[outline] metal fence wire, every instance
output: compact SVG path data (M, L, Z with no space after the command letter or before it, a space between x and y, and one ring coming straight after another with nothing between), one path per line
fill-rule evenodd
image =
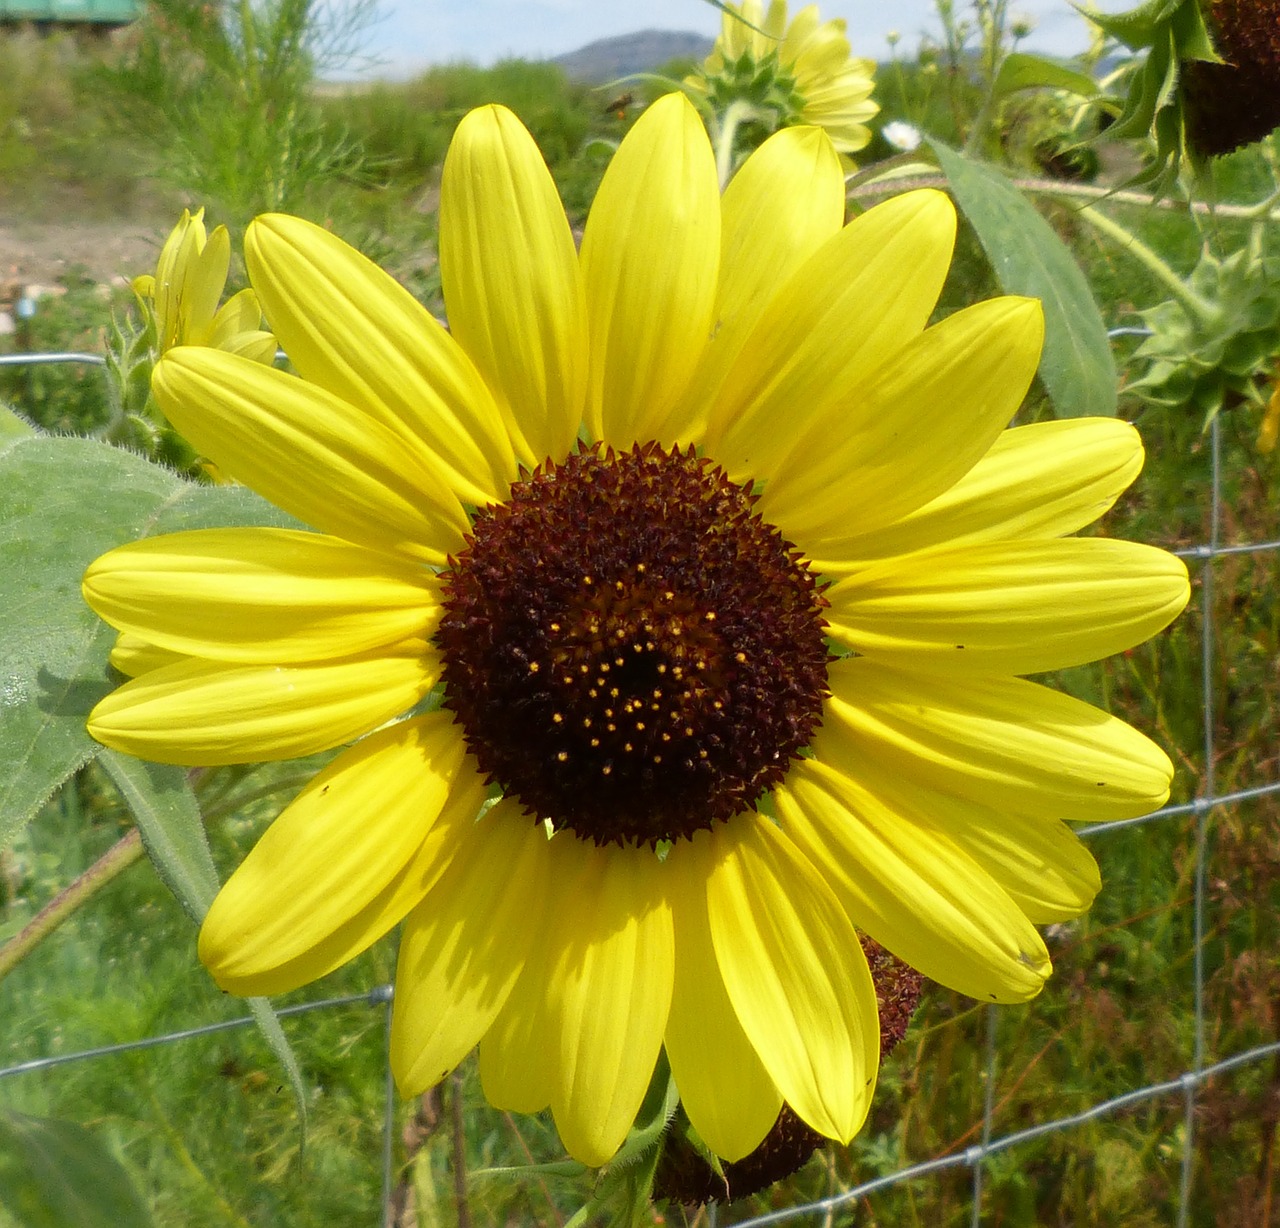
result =
M1215 564L1226 557L1280 552L1280 540L1225 545L1221 544L1222 498L1221 429L1216 418L1209 430L1211 462L1209 541L1177 552L1199 574L1202 623L1200 658L1204 768L1197 797L1191 802L1169 806L1137 818L1078 828L1077 834L1087 840L1103 840L1119 830L1195 816L1194 838L1192 999L1194 1028L1191 1066L1175 1078L1144 1084L1073 1114L1046 1117L1033 1125L1001 1135L994 1132L994 1092L1000 1057L997 1041L998 1006L986 1006L987 1020L983 1078L985 1089L980 1141L964 1149L905 1166L827 1198L737 1221L737 1228L761 1228L765 1225L822 1218L830 1224L834 1213L887 1188L927 1178L949 1169L968 1168L971 1172L971 1224L976 1228L984 1221L983 1187L987 1159L1049 1134L1071 1131L1157 1098L1182 1098L1183 1125L1176 1226L1190 1226L1198 1098L1208 1081L1280 1055L1280 1039L1242 1051L1212 1063L1205 1064L1205 961L1208 834L1214 811L1236 804L1280 794L1280 779L1221 794L1216 791L1214 710ZM73 1062L109 1059L114 1055L176 1043L254 1024L249 1015L240 1018L102 1047L21 1062L0 1070L0 1079L28 1076ZM388 1037L394 987L381 984L362 994L323 999L278 1010L281 1017L322 1010L359 1009L383 1012ZM386 1071L382 1153L382 1224L391 1227L397 1099L388 1064ZM0 355L0 365L70 362L101 365L102 357L88 354ZM712 1228L720 1217L710 1208Z

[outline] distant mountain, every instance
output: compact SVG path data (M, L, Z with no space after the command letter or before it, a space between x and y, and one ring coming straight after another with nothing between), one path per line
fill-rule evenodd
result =
M651 71L676 58L701 59L708 55L713 45L714 39L695 33L661 30L647 30L595 41L574 51L553 58L552 62L561 66L570 78L591 83L601 83L633 73Z

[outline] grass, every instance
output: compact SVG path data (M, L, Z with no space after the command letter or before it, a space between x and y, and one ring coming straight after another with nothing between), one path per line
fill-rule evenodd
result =
M84 1122L120 1156L162 1225L374 1223L378 1204L385 1067L384 1016L363 1003L287 1020L309 1089L310 1143L300 1163L294 1105L274 1060L251 1028L0 1081L5 1107ZM1034 1004L999 1010L991 1097L996 1137L1185 1072L1194 1061L1194 816L1093 835L1106 886L1090 914L1049 934L1057 974ZM423 300L440 309L431 245L440 159L457 118L478 101L504 101L531 126L579 222L608 157L590 148L590 138L617 139L622 125L549 68L508 63L486 73L462 65L436 70L410 85L322 99L326 124L363 144L369 170L361 180L333 184L306 206L388 264ZM240 1016L241 1006L219 994L194 959L194 930L144 862L122 875L0 985L0 1065ZM935 988L884 1071L869 1125L850 1148L824 1150L791 1180L720 1217L721 1224L837 1192L921 1158L956 1153L980 1141L986 1088L986 1010ZM992 1157L985 1167L985 1222L1001 1225L1161 1226L1175 1220L1185 1130L1181 1098L1169 1095ZM541 1175L510 1181L476 1175L482 1169L561 1157L545 1117L510 1117L485 1105L472 1065L438 1093L396 1108L395 1173L406 1224L455 1224L452 1155L464 1152L471 1223L564 1223L589 1192L589 1183ZM1214 1061L1279 1035L1280 826L1275 797L1213 810L1208 823L1204 966L1204 1060ZM1217 561L1211 605L1214 773L1218 794L1280 779L1276 663L1280 658L1279 561L1273 551ZM1192 1223L1251 1228L1273 1219L1280 1064L1263 1062L1212 1082L1199 1095ZM1192 607L1169 634L1110 662L1060 677L1065 688L1117 711L1175 751L1175 802L1194 798L1205 780L1199 563ZM92 767L59 795L0 862L0 940L16 931L40 904L111 845L129 826L109 788ZM1107 532L1180 548L1208 540L1210 455L1197 419L1122 406L1140 422L1150 458L1143 479L1106 522ZM34 104L0 71L0 166L40 167L50 194L80 167L79 140L106 120L91 111L80 128L74 70L46 70L47 127L31 127L37 158L14 135ZM1253 449L1255 422L1238 413L1223 416L1222 540L1241 543L1275 538L1276 462ZM849 1213L851 1224L940 1227L970 1222L971 1174L964 1166L877 1193ZM91 430L102 410L96 372L3 373L0 397L52 430ZM1150 278L1060 209L1051 216L1075 248L1113 325L1160 297ZM84 280L68 276L67 294L37 315L24 345L92 349L110 308ZM296 784L294 769L263 769L236 787L281 783L282 793L210 825L215 855L225 875ZM1203 236L1175 213L1117 211L1179 269L1193 264ZM393 943L385 942L288 1002L363 992L393 976ZM975 243L963 232L946 303L988 295L994 285ZM1242 154L1222 165L1222 196L1247 201L1261 189L1259 159ZM1211 237L1228 250L1240 232L1223 221ZM82 54L40 44L46 66ZM4 42L0 61L25 64L28 53ZM131 146L133 164L144 165L157 151Z

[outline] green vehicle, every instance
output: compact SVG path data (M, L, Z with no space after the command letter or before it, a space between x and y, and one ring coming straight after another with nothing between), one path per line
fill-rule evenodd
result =
M0 0L0 26L22 22L55 23L69 25L90 24L100 26L117 26L127 24L141 15L144 0Z

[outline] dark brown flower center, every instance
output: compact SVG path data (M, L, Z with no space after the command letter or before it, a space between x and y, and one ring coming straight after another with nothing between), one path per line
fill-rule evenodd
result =
M477 514L468 545L445 576L445 609L436 638L444 657L445 698L483 772L534 814L598 843L655 843L688 835L754 806L764 791L778 783L819 722L826 686L827 654L820 587L799 553L752 510L755 497L693 451L646 445L621 453L591 447L516 483L507 502Z

